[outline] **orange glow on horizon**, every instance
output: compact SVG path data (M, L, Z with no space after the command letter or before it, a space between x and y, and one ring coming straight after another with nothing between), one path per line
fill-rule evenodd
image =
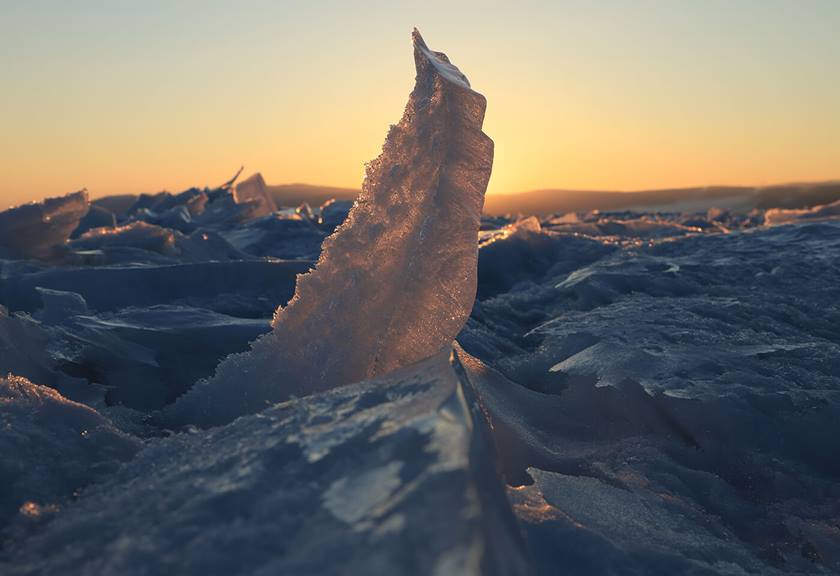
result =
M297 182L359 189L366 162L377 156L389 125L398 121L414 79L409 31L417 24L432 47L447 52L489 102L484 130L497 144L489 195L538 189L631 190L714 185L760 185L840 179L840 77L836 73L840 48L840 4L816 1L806 12L795 5L711 2L695 6L654 0L648 5L620 1L611 7L528 0L523 6L466 1L454 8L439 0L419 6L371 0L363 18L357 7L331 3L329 12L304 3L291 8L268 2L245 12L229 1L198 8L152 0L142 5L69 7L56 2L52 10L37 10L22 3L8 9L8 18L0 19L0 60L11 79L0 93L0 205L6 206L87 188L93 197L221 185L244 163L244 175L260 171L270 185Z

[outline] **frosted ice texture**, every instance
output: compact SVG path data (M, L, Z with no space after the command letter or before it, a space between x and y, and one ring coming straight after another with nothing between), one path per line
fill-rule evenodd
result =
M9 375L0 379L0 453L0 541L5 540L3 530L16 516L24 518L40 515L42 510L50 510L70 497L80 488L117 468L119 463L130 459L143 446L140 441L117 430L109 420L87 406L69 400L50 387L35 384L23 377ZM0 573L8 573L0 566Z
M176 575L455 574L530 574L516 524L498 482L482 418L464 394L460 378L450 363L450 348L428 359L379 378L280 404L226 426L150 440L134 460L82 492L75 502L65 504L43 529L0 552L0 573L5 576L42 575ZM110 457L117 440L98 428L94 446L101 452L80 455L68 450L68 460L52 457L45 472L27 459L29 477L42 484L67 477L66 467L89 464L100 453ZM72 447L82 442L62 428L53 443ZM39 425L49 431L59 426L50 420ZM0 434L0 449L11 441ZM16 501L37 496L22 492ZM24 435L20 445L35 444ZM0 408L5 389L0 379ZM0 503L11 497L0 490ZM39 499L48 505L57 499Z
M466 322L476 294L477 238L486 187L492 169L493 143L481 130L486 104L485 98L471 89L467 79L442 53L430 51L417 30L413 34L417 80L401 121L390 129L380 156L369 164L361 193L346 221L326 240L315 270L298 278L295 296L274 314L273 332L255 343L251 351L220 363L214 378L197 385L169 411L176 421L212 426L261 409L269 403L373 377L430 356L454 338Z

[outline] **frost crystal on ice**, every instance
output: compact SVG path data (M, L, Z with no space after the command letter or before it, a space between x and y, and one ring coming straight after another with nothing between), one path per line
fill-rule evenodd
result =
M121 432L107 419L91 408L67 399L52 388L34 383L23 377L10 375L0 378L0 455L0 540L5 540L3 530L18 512L27 516L40 515L43 509L54 509L53 505L69 498L79 489L118 467L120 463L131 459L142 446L140 441ZM0 573L8 574L4 566L0 565Z
M250 352L222 361L213 379L201 382L169 412L177 420L212 426L261 409L268 403L376 376L430 356L455 338L471 311L476 291L477 238L486 187L492 169L493 143L481 130L486 104L485 98L471 89L468 80L443 54L429 49L416 29L413 34L417 80L401 121L390 129L380 156L369 164L361 193L345 222L326 240L315 270L299 277L294 298L274 315L273 332L256 342Z

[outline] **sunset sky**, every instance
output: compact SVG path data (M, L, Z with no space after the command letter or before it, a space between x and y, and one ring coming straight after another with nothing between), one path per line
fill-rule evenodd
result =
M136 1L0 0L0 204L8 205L87 187L93 196L221 184L244 163L246 174L261 171L269 183L301 182L359 187L365 163L377 155L389 125L399 120L414 77L410 32L417 25L432 48L445 51L489 101L484 131L497 143L490 194L542 188L634 189L713 184L763 184L840 178L840 2L834 0L574 1L551 0L488 1L191 1L151 0Z

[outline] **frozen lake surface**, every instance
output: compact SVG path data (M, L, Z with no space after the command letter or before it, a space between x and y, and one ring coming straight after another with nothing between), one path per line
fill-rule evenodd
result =
M485 219L482 224L477 301L454 350L386 377L274 405L228 425L207 430L161 427L153 416L214 370L219 361L269 330L274 307L292 297L296 274L307 270L331 228L316 208L284 211L197 228L189 234L152 224L137 227L137 214L117 214L119 225L72 243L50 261L4 259L0 284L0 371L21 377L2 381L2 567L10 574L195 573L331 573L337 565L372 572L511 573L650 574L833 573L840 567L840 308L840 223L827 219L768 226L757 216L620 213ZM214 250L198 250L205 234L216 244Z

